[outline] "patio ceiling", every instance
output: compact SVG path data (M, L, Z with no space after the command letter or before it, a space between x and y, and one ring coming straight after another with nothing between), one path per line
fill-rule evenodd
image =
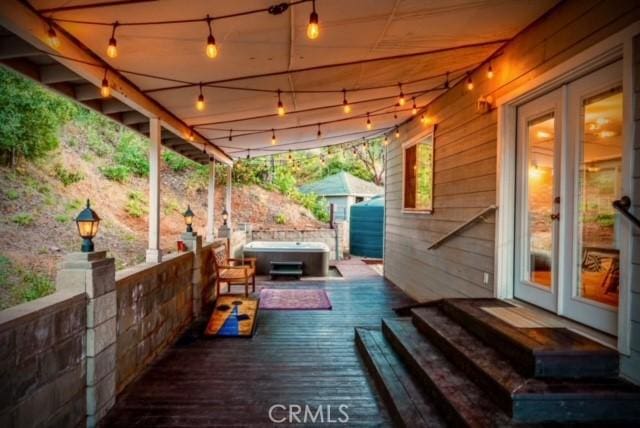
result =
M448 71L452 84L493 55L504 43L554 5L556 0L523 1L315 0L320 20L320 36L314 40L307 39L306 29L312 5L306 1L291 7L280 15L261 13L212 21L219 52L217 58L209 59L204 52L208 30L205 22L147 26L121 26L117 28L118 57L112 59L105 54L112 27L66 21L96 21L105 23L202 18L209 14L213 17L272 6L274 0L257 0L214 2L203 0L180 0L109 2L109 6L74 8L78 6L106 2L95 0L31 0L30 4L41 16L53 18L56 24L129 80L144 93L233 157L244 157L251 148L251 156L341 143L387 132L411 116L411 94L415 94L418 106L424 106L440 93ZM237 89L204 86L206 109L198 112L195 107L200 81ZM402 86L408 100L404 107L394 107L399 91L398 82L412 82ZM288 114L278 118L276 110L278 88L283 91L282 98ZM347 116L342 110L342 88L353 89L346 94L353 109ZM372 130L368 132L365 126L367 112L371 113ZM153 75L188 83L184 84L139 75ZM272 128L279 144L271 146ZM310 90L339 91L326 93L303 93ZM319 122L323 138L316 139ZM242 90L247 88L268 90L264 92ZM380 85L378 89L356 90ZM228 140L231 129L234 139Z

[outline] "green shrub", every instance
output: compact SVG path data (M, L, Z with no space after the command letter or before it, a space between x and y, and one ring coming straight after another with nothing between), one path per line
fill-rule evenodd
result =
M22 226L28 226L32 224L34 220L32 215L29 213L18 213L11 217L11 221L16 224Z
M148 147L148 144L131 132L124 132L116 149L115 158L116 165L127 168L131 173L137 176L144 177L148 176L149 172Z
M22 301L31 301L50 294L55 291L55 286L51 279L43 275L36 272L28 271L23 274L23 287L19 289L20 297Z
M124 183L128 181L131 175L131 172L128 167L121 165L112 165L99 168L101 172L108 180L115 181L120 183Z
M67 214L60 214L58 215L57 215L53 218L58 222L64 224L69 223L72 219L72 217Z
M19 197L19 193L17 190L13 189L8 189L5 194L8 200L17 200Z
M182 172L194 168L197 164L191 160L181 155L169 150L165 150L163 153L163 160L172 171L177 172Z
M69 213L78 211L83 207L83 203L84 202L79 199L74 199L72 200L67 202L64 207L66 213Z
M128 193L128 200L126 205L125 210L131 217L138 218L142 216L147 213L147 204L142 193L138 191L132 191Z
M174 199L170 199L165 202L164 211L163 209L164 215L170 215L174 213L180 213L181 211L181 207L179 203Z
M82 180L85 177L79 172L74 172L67 169L62 165L58 163L54 166L54 170L55 174L58 179L65 187L72 184L76 183Z
M282 225L286 224L287 220L287 217L282 213L280 213L275 216L275 220L276 224Z

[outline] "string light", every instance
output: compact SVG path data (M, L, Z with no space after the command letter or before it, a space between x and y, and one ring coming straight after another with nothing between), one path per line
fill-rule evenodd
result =
M190 129L188 136L188 140L193 142L195 138L194 135L194 133L192 129Z
M468 91L472 91L474 88L474 84L473 82L470 74L468 74L468 77L466 83L466 87Z
M199 111L203 111L205 108L205 102L203 92L203 87L201 82L199 85L199 95L197 99L196 105L196 109Z
M110 89L109 82L107 78L107 69L105 69L104 76L101 83L101 88L100 92L102 97L106 98L110 96Z
M211 24L213 20L208 14L206 18L209 31L209 34L207 38L207 43L205 51L207 56L212 59L218 55L218 50L216 44L215 38L212 32L212 26Z
M277 141L274 129L272 129L271 145L276 145L277 143Z
M321 128L320 127L320 123L318 123L317 135L317 139L320 139L322 136Z
M326 163L325 157L323 156L321 156L320 159L321 164L324 166Z
M49 23L49 27L47 32L48 42L48 43L52 48L57 49L60 45L60 40L58 37L56 32L51 23Z
M395 137L398 139L400 137L400 133L399 128L397 125L395 128Z
M343 89L343 110L345 114L347 114L351 112L351 107L348 102L346 96L346 89Z
M281 91L279 88L277 91L278 96L277 111L278 116L282 117L283 116L285 115L285 109L283 104L281 100Z
M371 130L372 128L372 121L371 123L369 112L367 112L367 117L366 126L367 130Z
M398 105L400 106L404 106L405 102L406 102L404 94L402 88L402 84L400 83L398 83L400 90L398 101Z
M247 160L251 159L250 158L250 150L252 149L247 149L246 161Z
M107 52L107 56L110 58L116 58L118 54L117 49L117 42L115 37L115 33L118 26L119 26L119 22L117 20L113 25L112 33L108 43Z
M494 75L494 71L493 71L491 63L489 63L487 71L487 78L489 79L493 79Z
M367 140L363 137L363 149L366 150L368 149L368 144Z
M352 152L355 156L357 153L357 148L354 144L354 146L352 146Z
M426 126L432 124L432 118L428 115L425 116L424 113L421 117L421 123Z
M229 131L228 141L230 141L230 143L233 139L232 132L233 132L231 128Z
M389 140L387 135L385 133L385 136L383 142L384 146L387 146L389 144Z
M413 102L412 111L412 115L416 115L417 113L417 109L415 96L413 97L412 98Z
M309 23L307 29L307 35L309 39L316 39L319 35L319 22L318 15L315 8L315 0L312 0L312 11L309 18Z
M292 154L292 150L290 149L288 153L288 161L291 162L292 162L293 158Z

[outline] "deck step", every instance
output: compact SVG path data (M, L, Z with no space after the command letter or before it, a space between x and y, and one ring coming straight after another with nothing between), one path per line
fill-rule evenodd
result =
M271 261L270 263L272 267L281 266L293 266L302 267L303 263L304 262L298 261Z
M382 319L382 330L384 335L408 367L415 379L423 385L430 394L445 419L451 426L462 427L501 427L514 426L514 422L495 404L489 399L487 394L483 391L449 360L437 347L432 344L414 327L410 318L403 319Z
M355 329L356 344L396 425L402 427L431 427L436 428L445 427L446 425L438 413L432 401L416 382L385 339L380 331L360 328Z
M273 269L269 271L271 275L283 275L298 276L302 275L303 271L299 269Z
M498 406L516 421L527 422L595 422L640 421L640 388L620 379L537 379L523 377L504 356L484 343L450 318L437 306L411 309L414 326L453 363L491 397Z
M485 343L503 354L520 374L526 377L549 378L613 378L618 376L619 357L617 352L570 330L563 328L518 328L494 316L481 308L486 307L514 307L507 302L496 299L444 299L439 306L452 319L479 338Z

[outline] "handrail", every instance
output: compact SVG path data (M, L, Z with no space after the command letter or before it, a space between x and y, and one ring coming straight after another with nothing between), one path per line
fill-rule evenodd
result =
M629 210L631 206L631 199L627 196L623 196L618 200L613 201L612 206L617 210L633 224L640 229L640 220L632 214Z
M454 235L482 217L487 214L497 209L497 205L491 205L484 209L466 221L462 224L458 226L431 244L428 248L429 250L437 247Z

